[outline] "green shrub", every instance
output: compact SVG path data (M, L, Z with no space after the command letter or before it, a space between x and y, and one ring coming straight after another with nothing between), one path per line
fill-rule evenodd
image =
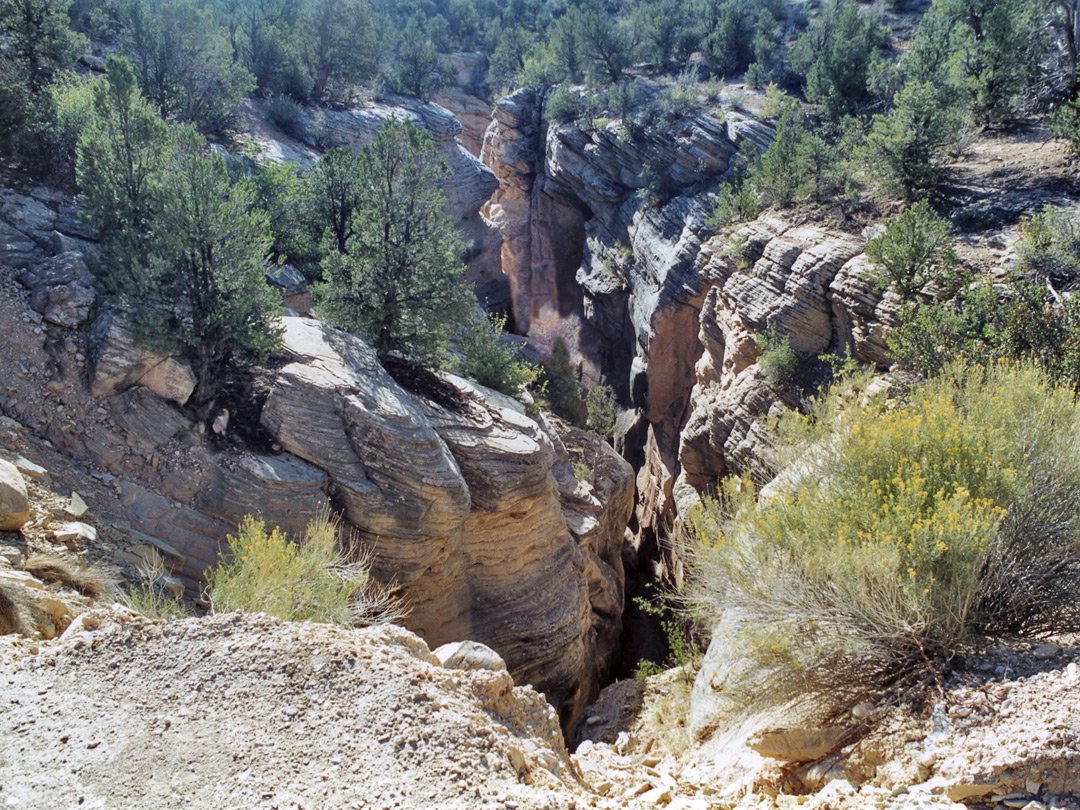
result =
M1020 225L1021 237L1015 246L1020 269L1057 282L1070 282L1080 277L1080 217L1074 212L1063 212L1048 206L1039 213L1023 220Z
M458 343L460 357L457 364L459 369L482 385L512 396L520 396L523 390L534 383L540 374L540 368L518 358L518 348L504 339L506 315L496 315L489 318L479 316L467 325Z
M554 89L547 97L544 107L544 113L546 120L559 124L571 123L581 117L584 111L584 107L580 95L563 84Z
M207 595L215 612L241 611L266 613L290 621L313 621L353 626L393 620L401 616L400 605L371 580L365 562L348 564L337 547L337 526L326 516L313 520L300 543L291 542L277 527L267 533L263 520L248 516L240 523L238 535L227 538L232 552L207 574Z
M1054 110L1050 118L1050 128L1053 135L1066 141L1074 153L1080 154L1080 96L1077 96Z
M799 357L792 347L788 337L779 335L774 325L770 325L762 334L755 336L755 341L761 353L758 359L758 364L763 376L772 385L777 386L786 385L791 379L799 366Z
M283 132L291 137L302 139L304 135L303 116L303 108L294 100L286 96L277 96L268 101L266 109L269 120Z
M936 213L925 200L920 200L887 225L885 231L867 245L866 255L871 264L870 279L881 289L893 288L903 296L910 297L930 283L947 288L957 282L956 271L959 260L952 244L951 227L949 222Z
M787 466L768 496L754 501L745 484L725 486L726 499L709 500L693 521L697 537L698 603L708 616L725 618L739 650L754 662L748 682L732 688L744 698L782 702L800 695L827 716L837 717L868 697L914 698L933 685L967 646L1007 635L1031 637L1080 629L1080 456L1080 404L1033 365L999 364L988 367L952 366L898 403L864 396L865 375L817 403L810 418L791 415L781 422L784 451L776 461Z
M723 187L717 196L712 215L705 224L713 230L719 232L732 225L750 221L757 217L762 210L762 206L752 188L748 182L738 180L733 183Z
M586 426L589 431L604 441L609 441L614 438L618 414L618 409L612 389L608 386L595 386L587 391L585 398L586 415Z
M908 369L927 376L934 374L954 359L962 359L969 363L984 364L1003 359L1035 362L1057 381L1080 390L1080 302L1074 297L1059 300L1040 282L1022 278L997 286L984 282L970 285L952 299L944 301L910 302L901 309L898 323L886 336L887 345L894 359Z

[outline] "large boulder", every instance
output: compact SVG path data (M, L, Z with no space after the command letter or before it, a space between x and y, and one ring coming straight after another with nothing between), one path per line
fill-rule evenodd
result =
M92 390L96 396L111 396L138 385L144 386L158 396L181 405L185 404L194 391L196 379L189 363L182 358L156 353L137 343L127 326L115 313L106 310L95 321L91 328Z
M31 515L26 483L21 474L14 464L4 460L0 460L0 530L7 531L18 530L29 521Z
M98 299L93 277L86 265L82 253L75 251L68 251L25 269L19 275L19 280L31 293L30 302L33 309L42 314L47 321L68 328L73 328L87 322Z

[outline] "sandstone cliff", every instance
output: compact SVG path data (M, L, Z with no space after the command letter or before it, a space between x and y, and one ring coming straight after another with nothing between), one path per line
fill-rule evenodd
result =
M737 151L765 149L771 137L770 126L729 107L704 108L668 129L647 127L631 136L618 119L585 129L581 124L555 125L543 119L544 94L527 88L498 101L482 157L501 182L486 211L503 233L502 262L511 286L518 329L524 332L536 318L555 316L581 323L579 352L586 381L610 383L634 417L625 421L619 448L637 469L636 531L642 552L664 558L665 538L677 527L687 507L726 474L760 469L767 446L766 418L795 403L788 392L766 382L757 365L759 350L753 337L773 325L807 362L822 353L850 348L857 360L885 364L883 333L896 309L862 278L864 235L767 216L739 228L730 236L715 236L705 224L719 183L731 173Z
M110 312L78 248L47 258L56 249L82 246L51 230L64 222L54 205L38 205L32 195L6 192L20 204L2 212L5 226L24 235L25 244L13 241L0 274L0 328L11 365L0 407L68 454L97 466L101 480L116 499L107 516L121 563L133 560L131 547L154 548L192 590L243 514L255 512L290 532L298 532L323 504L330 503L374 552L378 577L399 584L413 612L409 624L433 645L469 637L489 644L504 656L515 679L543 690L569 724L608 675L621 628L624 578L620 548L634 493L630 468L611 448L575 430L531 419L519 403L450 375L429 379L421 395L404 389L380 366L364 342L309 319L286 317L285 355L279 366L228 392L216 423L233 427L210 433L183 410L194 379L184 360L152 355L134 345L121 320ZM567 448L585 448L594 460L591 482L577 481ZM10 263L24 267L17 279Z

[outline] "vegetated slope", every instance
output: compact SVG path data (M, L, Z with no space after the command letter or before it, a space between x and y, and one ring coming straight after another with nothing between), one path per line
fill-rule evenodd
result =
M0 799L8 807L35 808L288 808L567 808L589 795L573 775L553 709L532 688L514 688L506 671L444 669L417 636L392 625L353 631L324 625L286 623L262 615L229 614L162 624L116 607L85 614L63 640L39 648L26 640L3 649L3 708L0 715Z

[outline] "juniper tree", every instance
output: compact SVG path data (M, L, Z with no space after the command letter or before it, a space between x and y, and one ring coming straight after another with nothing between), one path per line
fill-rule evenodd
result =
M388 120L372 144L363 148L358 155L356 185L360 193L344 254L332 250L323 261L324 282L315 288L321 316L338 327L367 337L382 360L395 355L417 364L434 365L442 359L446 346L469 310L471 296L463 282L464 267L460 259L461 244L444 209L445 198L438 185L449 172L436 150L429 134L409 121Z
M208 413L218 392L220 379L233 365L247 365L264 360L280 342L281 331L275 320L281 310L280 296L265 283L266 259L272 240L267 214L257 209L253 189L246 184L232 184L223 157L207 149L205 140L189 127L178 127L172 139L172 150L156 192L158 204L151 219L145 255L131 257L124 269L124 282L116 297L131 321L137 337L152 347L178 350L191 362L197 381L191 404Z

